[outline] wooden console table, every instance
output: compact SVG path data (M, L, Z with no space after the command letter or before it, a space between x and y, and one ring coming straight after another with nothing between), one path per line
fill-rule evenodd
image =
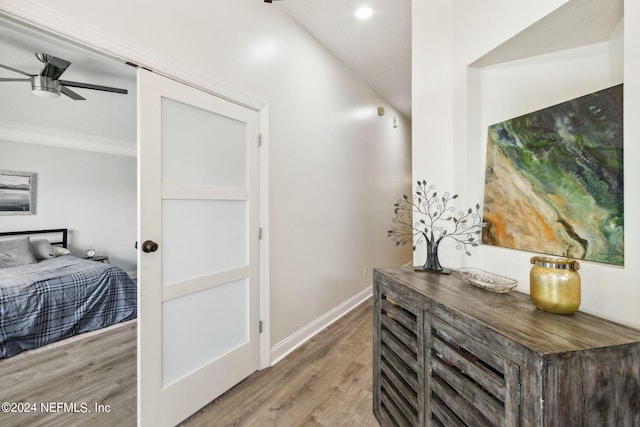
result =
M495 294L466 284L457 274L447 275L414 271L410 268L391 268L374 270L374 365L373 379L374 413L381 426L598 426L640 426L640 331L585 313L566 316L546 313L536 309L527 295L521 293Z

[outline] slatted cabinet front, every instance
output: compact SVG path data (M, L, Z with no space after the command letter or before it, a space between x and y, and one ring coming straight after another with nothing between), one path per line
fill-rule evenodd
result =
M422 311L403 296L388 290L384 290L377 305L375 317L377 326L375 334L380 338L376 341L378 358L374 362L374 369L380 374L374 376L375 386L378 391L376 404L379 410L380 416L384 418L389 425L408 426L423 425L422 418L424 403L423 391L424 387L424 378L421 374L424 370L423 339L423 327Z
M519 366L497 354L424 309L425 305L418 294L398 292L383 284L377 287L374 320L374 410L383 426L518 426L519 386Z
M434 315L426 319L430 324L429 333L425 345L430 356L427 360L425 371L430 380L428 388L432 391L426 395L429 417L434 425L451 426L517 426L519 422L519 395L520 381L519 366L501 355L492 351L469 336Z

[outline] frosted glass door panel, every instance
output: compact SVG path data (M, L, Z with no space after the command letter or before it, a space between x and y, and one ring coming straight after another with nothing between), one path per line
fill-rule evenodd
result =
M245 187L247 183L247 127L245 123L169 99L162 97L162 182L167 183L237 187Z
M162 345L163 360L162 369L162 385L166 385L201 367L247 342L249 338L248 314L248 281L243 279L171 300L163 302Z
M162 200L162 225L163 241L162 264L162 281L163 285L248 265L247 228L247 201L189 200Z

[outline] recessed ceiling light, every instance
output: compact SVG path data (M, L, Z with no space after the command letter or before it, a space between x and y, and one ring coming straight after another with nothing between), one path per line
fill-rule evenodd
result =
M367 19L371 17L373 13L372 9L368 7L362 7L356 10L356 15L359 19L363 20Z

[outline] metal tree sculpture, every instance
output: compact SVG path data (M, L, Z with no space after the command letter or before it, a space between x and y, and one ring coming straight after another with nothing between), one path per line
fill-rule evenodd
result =
M414 252L417 245L426 242L427 248L427 259L422 269L441 272L445 271L438 260L438 249L442 240L446 238L453 239L456 243L456 250L464 249L466 254L470 255L469 246L474 247L478 245L483 224L479 203L475 207L475 212L471 207L466 211L460 211L454 216L456 209L448 204L459 197L456 193L452 196L446 191L441 197L434 191L435 185L429 185L424 181L417 181L416 191L411 199L406 195L395 204L393 223L398 224L395 228L388 231L387 237L392 237L397 246L412 242ZM415 218L416 214L421 218Z

